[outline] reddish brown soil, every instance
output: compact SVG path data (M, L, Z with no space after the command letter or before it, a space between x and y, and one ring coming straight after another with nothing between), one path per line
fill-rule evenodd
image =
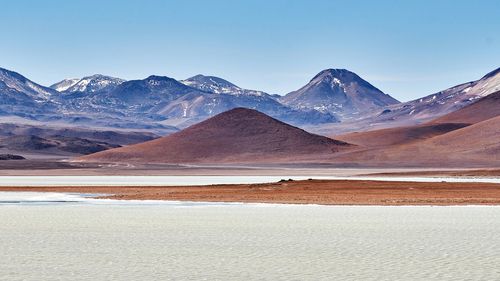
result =
M350 143L366 147L385 147L389 146L415 142L441 135L467 126L471 124L455 123L447 123L443 124L425 124L416 126L400 127L361 132L357 132L336 136L332 136L336 139Z
M197 201L226 202L253 202L338 205L435 205L500 204L500 184L482 183L448 183L444 182L436 183L366 181L352 181L310 180L308 181L288 181L279 183L200 186L174 187L0 187L0 191L41 191L115 194L105 198L128 200L136 199Z
M432 122L416 126L385 129L339 136L340 141L308 133L303 130L285 124L256 111L247 109L236 109L223 113L175 134L156 140L136 145L102 152L80 158L86 162L165 163L326 163L350 167L500 167L500 94L497 93L482 99L471 105Z
M155 140L131 146L110 150L79 158L81 160L91 162L169 163L221 163L236 162L240 163L271 162L281 162L293 159L313 159L335 154L352 146L345 143L322 136L311 134L303 130L286 124L257 111L249 109L238 108L220 114L203 122L192 126L180 132Z

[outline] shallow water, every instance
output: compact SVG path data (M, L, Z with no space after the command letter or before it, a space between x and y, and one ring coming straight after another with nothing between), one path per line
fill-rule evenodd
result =
M174 185L178 186L197 185L224 184L240 184L263 183L276 182L282 179L305 180L309 178L317 179L346 180L372 180L395 181L430 182L439 182L443 181L454 182L475 182L500 183L500 177L495 177L487 178L481 177L475 178L419 177L394 177L372 176L362 177L356 176L350 177L328 176L302 176L297 176L0 176L0 186L77 186L81 185L92 186L170 186Z
M319 206L161 202L131 202L98 200L65 195L9 194L24 203L0 204L0 280L500 280L500 207L482 206L433 207L401 207ZM51 198L58 202L49 202Z

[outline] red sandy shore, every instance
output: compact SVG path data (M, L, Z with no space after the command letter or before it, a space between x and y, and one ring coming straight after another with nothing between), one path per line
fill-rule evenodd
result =
M251 202L274 203L313 204L336 205L466 205L470 204L479 205L500 205L500 184L486 183L454 183L444 182L432 183L410 182L359 181L337 180L308 180L306 181L289 181L276 183L260 184L221 185L199 186L153 187L112 187L108 186L94 187L85 186L77 187L0 187L0 191L30 191L53 192L98 193L113 194L104 198L130 200L136 199L143 200L170 200L193 201L222 202Z

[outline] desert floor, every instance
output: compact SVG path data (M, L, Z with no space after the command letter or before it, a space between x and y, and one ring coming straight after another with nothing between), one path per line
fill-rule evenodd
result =
M125 200L171 200L213 202L246 202L338 205L500 205L500 184L490 183L461 183L439 182L430 183L418 182L357 181L343 180L306 180L304 181L286 181L264 184L251 184L167 187L121 187L117 186L87 187L0 187L0 191L26 191L87 193L108 194L101 198Z

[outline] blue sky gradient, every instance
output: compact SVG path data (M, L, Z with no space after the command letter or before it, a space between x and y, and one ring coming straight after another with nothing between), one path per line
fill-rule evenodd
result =
M156 0L100 1L24 0L8 1L0 0L0 30L2 38L0 46L0 66L16 71L41 84L48 85L67 77L80 77L98 73L129 79L141 79L153 74L183 79L200 73L222 77L242 87L261 90L274 94L283 94L301 87L318 72L327 68L345 68L355 72L385 92L403 101L421 97L463 82L476 79L500 66L500 1L453 1L449 0L393 1L297 1L291 0L213 1L162 1Z

